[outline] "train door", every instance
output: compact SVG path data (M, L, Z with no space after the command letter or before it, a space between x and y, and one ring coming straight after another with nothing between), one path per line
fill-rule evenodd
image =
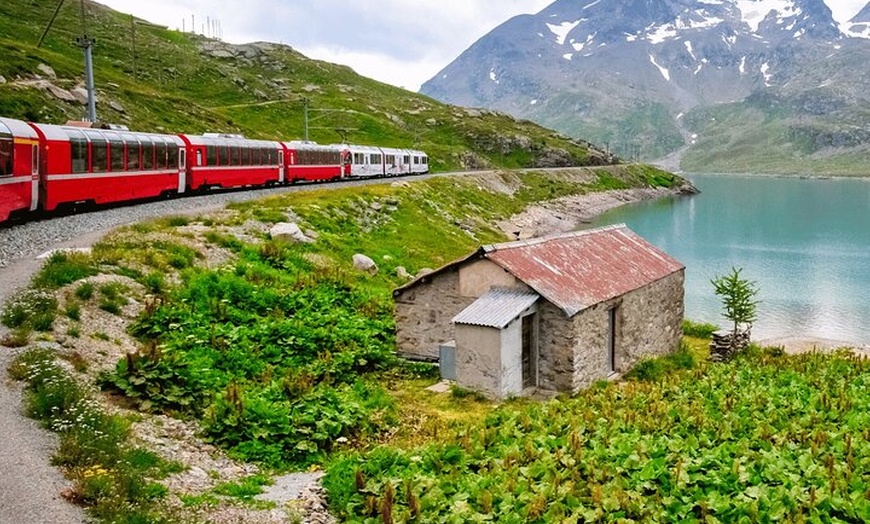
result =
M278 182L283 184L285 180L284 159L285 161L284 154L284 150L278 150L279 177Z
M186 149L183 145L178 148L178 193L181 194L185 192L186 188L186 173L187 169L186 162ZM198 150L198 159L201 159L201 152Z
M31 198L30 211L34 211L38 208L39 194L39 184L40 162L40 152L38 143L33 143L31 147L32 162L31 169Z

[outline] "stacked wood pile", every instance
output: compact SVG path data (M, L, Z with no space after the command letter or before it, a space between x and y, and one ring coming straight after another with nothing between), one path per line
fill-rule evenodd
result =
M729 361L737 353L745 349L750 344L750 331L748 330L735 332L729 331L718 330L712 334L712 340L710 344L710 359L715 362L722 362Z

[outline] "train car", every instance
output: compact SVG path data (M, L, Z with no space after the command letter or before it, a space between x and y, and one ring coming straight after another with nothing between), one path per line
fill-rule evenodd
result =
M238 135L206 134L201 136L189 135L179 135L184 142L189 160L188 175L188 187L193 190L213 188L228 188L250 186L263 186L283 183L285 179L284 164L284 146L279 142L247 139Z
M102 204L150 198L184 192L186 173L183 143L176 135L168 135L30 123L40 138L40 177L41 181L40 204L44 210L51 211L63 204L87 203Z
M343 145L342 147L346 150L350 161L350 171L349 176L354 177L373 177L386 175L385 156L381 148L372 146L350 145Z
M347 153L341 146L331 145L320 145L312 142L296 141L282 143L285 151L286 173L286 180L290 183L302 181L307 182L327 181L340 179L350 174Z
M0 117L0 222L7 220L12 213L35 210L38 204L39 174L39 143L37 134L26 122Z
M410 150L409 153L411 157L411 163L410 174L424 174L429 172L429 163L427 154L425 152L417 150Z
M412 165L412 158L410 150L390 148L380 148L384 156L384 167L385 175L390 176L398 176L410 174Z

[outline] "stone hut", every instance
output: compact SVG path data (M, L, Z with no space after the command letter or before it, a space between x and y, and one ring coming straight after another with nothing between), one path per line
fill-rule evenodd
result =
M538 389L547 391L574 392L594 382L624 373L642 358L667 354L679 346L684 308L684 266L621 224L597 229L486 246L431 273L421 276L395 291L398 353L407 358L440 362L443 376L496 398L527 394Z

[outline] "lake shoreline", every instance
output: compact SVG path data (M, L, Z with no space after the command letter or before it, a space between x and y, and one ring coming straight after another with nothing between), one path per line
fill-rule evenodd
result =
M531 205L522 212L511 217L497 222L500 229L511 238L525 239L572 231L583 225L588 223L601 214L621 206L657 199L693 195L699 193L690 183L676 188L636 188L604 191L568 196Z

